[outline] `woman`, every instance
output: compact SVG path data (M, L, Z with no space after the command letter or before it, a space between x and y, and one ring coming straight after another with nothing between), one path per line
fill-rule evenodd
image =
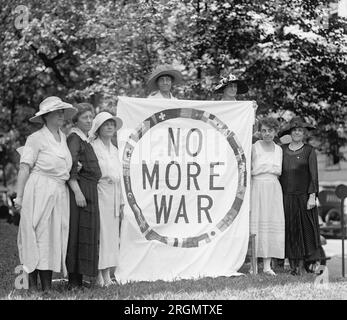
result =
M67 247L69 227L69 197L68 188L65 182L69 179L69 174L72 164L71 156L66 143L66 138L60 129L63 125L65 120L69 120L76 113L76 109L70 104L63 102L60 98L52 96L47 98L40 103L39 110L29 121L44 124L42 128L29 136L23 149L20 161L20 169L18 174L16 208L21 210L21 216L18 237L19 256L24 269L29 275L29 288L37 288L37 279L39 274L43 291L51 289L52 271L66 273L65 260Z
M285 255L289 260L291 267L291 274L296 275L301 275L304 262L310 264L323 258L320 237L318 217L318 212L316 206L316 195L318 192L318 180L317 157L314 149L311 145L303 143L307 130L315 129L298 117L294 117L290 122L288 126L281 131L281 136L289 133L293 141L282 146L283 152L283 158L282 173L280 180L283 191L285 219Z
M69 239L67 253L66 263L69 274L69 288L82 287L83 275L96 278L98 271L98 267L99 245L98 247L100 225L97 184L101 176L101 172L96 155L87 137L88 133L91 129L94 116L93 106L88 103L81 103L76 105L77 112L72 119L73 126L68 137L67 142L69 148L72 156L72 166L69 183L70 189L70 220Z
M119 265L119 243L120 213L123 209L124 204L121 191L121 165L118 156L118 149L112 144L111 140L115 133L122 125L122 120L114 116L108 112L101 112L94 119L92 128L89 134L92 141L92 145L98 160L102 175L98 184L98 193L100 217L100 243L98 269L99 269L97 281L97 285L102 286L108 286L113 283L110 276L111 269Z
M260 121L260 131L262 139L257 141L252 148L252 175L251 198L251 207L250 226L251 234L255 234L256 249L256 256L263 258L264 269L264 273L271 275L276 275L271 266L271 258L283 259L285 247L284 231L285 227L283 205L282 189L278 179L281 173L282 167L282 149L272 141L279 130L279 123L274 118L266 118Z
M147 98L154 99L171 99L178 100L171 94L172 84L179 84L182 80L182 75L180 71L169 65L161 65L154 70L150 76L147 83L148 88L151 93Z
M245 81L243 80L237 79L236 75L231 74L227 77L222 77L220 80L218 85L214 88L215 93L222 93L223 95L221 100L230 101L236 101L236 95L245 94L249 91L248 87Z
M249 90L248 86L244 80L240 80L234 74L229 74L230 76L221 78L218 85L214 89L215 93L222 93L222 101L237 101L236 95L246 94ZM257 141L257 134L256 136L257 126L256 111L258 107L256 101L253 101L252 107L253 107L255 113L255 117L253 129L253 141Z

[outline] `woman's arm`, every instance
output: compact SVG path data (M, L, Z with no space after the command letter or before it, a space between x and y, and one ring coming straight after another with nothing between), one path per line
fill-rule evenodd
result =
M75 179L70 179L68 182L69 185L74 193L77 206L82 207L86 207L87 203L86 204L86 200L81 190L77 180Z
M77 206L82 207L86 207L87 203L85 198L81 190L77 180L79 171L78 169L79 163L79 157L81 146L80 142L80 138L75 134L71 134L68 138L67 140L67 144L71 154L72 160L72 167L70 173L70 179L68 183L74 194Z
M77 180L78 178L78 174L80 169L79 156L81 147L80 143L80 139L77 135L73 133L74 134L69 135L67 139L67 143L72 159L72 166L70 172L70 179L73 180Z
M317 157L314 148L312 148L309 157L309 162L310 180L309 189L308 187L309 198L307 204L307 209L309 210L315 207L316 205L316 195L318 192L319 187L318 184L318 174Z
M15 206L17 210L21 210L22 204L23 195L25 186L29 177L30 173L30 169L29 165L25 163L21 163L18 175L17 182L17 193L15 201Z

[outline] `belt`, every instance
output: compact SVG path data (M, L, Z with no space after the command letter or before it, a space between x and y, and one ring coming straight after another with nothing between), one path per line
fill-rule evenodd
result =
M66 181L66 180L53 176L48 175L37 172L32 172L31 175L37 175L41 176L46 177L53 180L58 183L62 185L65 185Z

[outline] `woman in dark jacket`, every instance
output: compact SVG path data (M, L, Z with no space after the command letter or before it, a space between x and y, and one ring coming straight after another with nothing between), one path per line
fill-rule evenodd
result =
M78 287L82 286L83 275L91 277L96 277L98 273L99 241L100 224L98 198L97 184L101 176L101 173L97 158L87 136L88 132L91 128L94 115L94 111L92 105L85 103L76 104L78 111L72 120L74 125L69 134L67 141L72 157L73 163L70 175L69 185L70 187L70 222L69 237L66 263L69 274L69 288Z
M310 145L303 142L306 132L314 128L296 116L281 133L281 135L290 134L292 139L291 143L282 146L283 151L282 173L280 180L282 186L285 217L285 255L289 260L291 267L291 273L294 275L300 275L304 264L309 265L323 258L320 237L318 217L318 213L316 205L316 196L319 190L318 179L317 158L314 148Z

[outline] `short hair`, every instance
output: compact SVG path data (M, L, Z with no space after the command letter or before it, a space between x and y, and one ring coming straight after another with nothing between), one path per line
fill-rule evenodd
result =
M261 131L262 126L266 126L275 130L276 131L278 131L280 126L278 120L274 118L270 117L268 117L261 119L259 122L259 131Z
M77 112L72 118L72 123L75 124L78 122L78 118L83 114L88 111L92 112L94 115L94 107L89 103L85 103L79 103L74 105L74 106L77 110Z

